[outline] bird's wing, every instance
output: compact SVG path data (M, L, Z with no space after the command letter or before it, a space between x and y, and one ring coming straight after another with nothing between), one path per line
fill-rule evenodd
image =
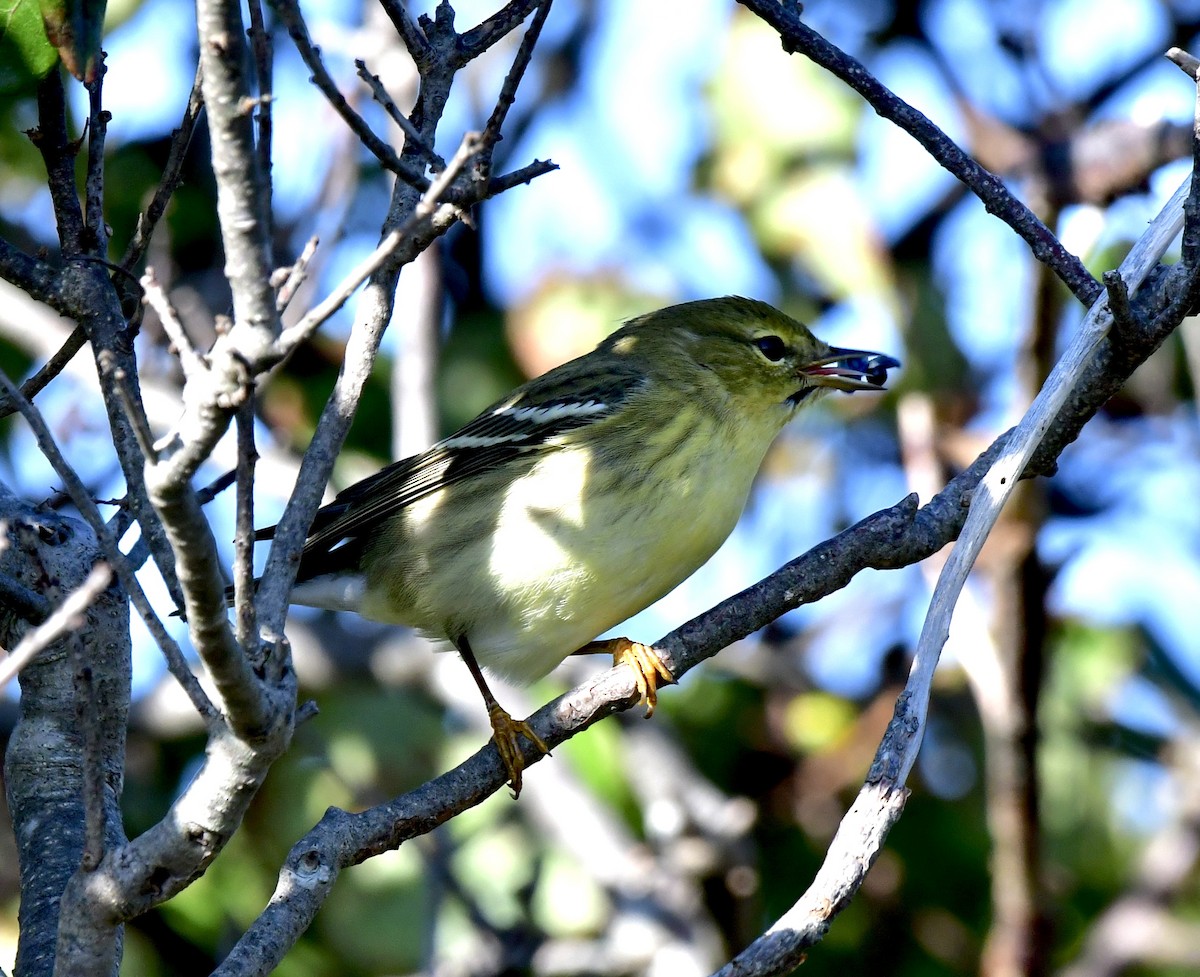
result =
M642 386L646 377L618 362L601 371L590 370L585 375L571 369L573 362L532 382L482 413L458 431L419 454L397 462L343 490L316 514L305 548L306 557L329 552L345 541L361 538L403 508L440 489L502 465L518 457L559 447L569 433L612 415ZM256 538L270 538L274 530L260 530ZM598 371L603 379L592 380Z

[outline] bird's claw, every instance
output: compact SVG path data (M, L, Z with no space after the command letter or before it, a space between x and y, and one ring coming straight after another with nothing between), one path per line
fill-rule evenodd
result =
M519 796L522 786L522 772L526 765L525 758L519 740L522 736L529 741L544 755L549 755L550 751L544 742L526 721L513 719L509 713L496 703L489 707L489 719L493 732L493 736L501 761L505 768L514 800Z
M618 638L613 641L613 658L614 666L625 663L633 670L639 697L639 703L646 706L645 718L649 718L653 715L657 702L657 690L660 680L665 684L672 684L675 680L672 674L653 647L625 638Z

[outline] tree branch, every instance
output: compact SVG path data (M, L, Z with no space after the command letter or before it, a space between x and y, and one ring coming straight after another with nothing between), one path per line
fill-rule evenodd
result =
M77 326L72 331L64 343L35 374L24 381L19 388L25 399L32 399L66 368L70 362L86 343L87 339L85 331ZM17 412L17 407L11 400L4 398L0 403L0 419Z
M24 634L19 643L0 663L0 689L17 676L21 670L64 634L76 630L81 627L84 614L101 592L107 588L112 578L112 571L105 563L98 563L84 581L63 600L41 624Z
M73 256L83 253L84 223L74 176L74 161L78 151L78 144L68 142L65 97L60 69L54 69L37 86L38 126L26 133L42 156L47 172L47 183L53 205L60 243L64 256Z
M0 369L0 386L15 403L34 433L40 449L64 484L73 502L97 538L105 558L113 569L131 601L159 646L172 674L185 690L199 713L207 719L212 719L217 713L191 672L179 647L166 631L142 590L133 571L87 490L59 450L40 412L22 396L6 375Z
M312 42L295 0L271 0L272 8L286 27L303 60L312 73L312 81L322 92L330 104L360 141L378 160L385 168L413 187L422 192L428 188L429 182L422 168L402 159L390 146L376 135L365 120L350 106L323 64L319 50ZM429 145L422 140L417 140L426 152L431 152Z
M79 870L85 850L85 831L91 829L90 845L119 846L123 841L119 802L122 788L130 678L128 602L118 588L103 589L86 604L85 621L76 633L60 637L20 671L20 717L8 745L5 760L5 785L12 817L21 873L20 933L15 972L30 977L48 977L57 964L65 974L74 973L56 949L60 930L73 914L60 901L66 884ZM59 602L60 593L81 588L101 556L95 538L84 523L53 512L41 511L0 491L0 515L8 526L8 543L0 557L4 573ZM97 966L86 973L113 977L122 931L110 921L92 931L76 947ZM93 703L85 730L77 713L74 687L78 669L68 645L81 641L81 656L91 670ZM28 626L0 608L0 641L15 645ZM90 817L85 815L84 788L90 782Z
M189 98L179 127L173 130L167 158L159 183L145 213L139 216L134 234L129 243L121 262L121 267L131 272L140 261L150 244L153 233L181 179L183 166L203 107L203 100L201 84L201 71L198 65Z
M924 115L898 97L872 76L860 62L846 54L801 21L798 3L773 0L738 0L746 7L779 32L786 52L803 54L835 75L860 94L877 113L911 135L928 151L931 156L979 197L986 209L1009 225L1029 246L1035 257L1049 267L1085 306L1091 306L1101 293L1101 286L1089 273L1077 257L1066 250L1051 231L1022 203L1011 194L1000 180L973 160Z
M0 276L29 294L32 298L45 303L62 315L70 315L64 294L61 271L48 263L26 254L7 241L0 238Z
M926 558L957 538L967 517L969 500L997 459L1016 451L1011 433L1001 438L921 509L912 496L824 542L759 583L681 626L653 645L677 678L721 649L770 623L786 612L843 588L862 568L899 568ZM266 973L312 920L341 870L428 831L501 788L507 775L491 743L462 764L427 784L384 805L355 814L333 810L289 853L272 900L217 972L221 974ZM722 971L722 975L777 974L798 963L805 948L818 941L858 885L903 806L906 794L901 777L911 764L913 688L897 702L897 719L891 724L863 788L811 888L773 928ZM1056 456L1079 433L1075 420L1095 413L1107 399L1109 386L1091 381L1101 371L1116 371L1111 383L1118 383L1162 342L1163 335L1149 329L1124 343L1122 355L1117 357L1112 339L1102 339L1071 392L1065 409L1072 422L1050 429L1026 470L1028 474L1052 469ZM608 671L540 709L528 722L551 749L609 714L635 706L639 698L632 673L623 666ZM1169 292L1169 276L1158 276L1153 288ZM531 750L524 759L531 765L542 759ZM1164 301L1157 295L1144 298L1147 304Z
M107 69L103 51L96 57L94 78L86 84L89 98L88 140L87 163L85 183L85 225L88 238L86 251L95 257L104 258L107 253L109 236L104 213L104 151L110 114L102 108L103 79Z
M995 457L971 495L971 505L961 535L940 576L914 658L910 675L857 802L871 802L881 789L888 794L901 789L915 761L924 731L934 672L942 647L948 636L950 615L970 568L1006 500L1068 401L1095 393L1082 382L1088 366L1104 342L1112 316L1103 300L1097 300L1020 425L989 451ZM797 917L807 914L806 906L837 905L840 890L832 891L823 876L832 859L846 860L832 848L816 880L791 910L720 972L720 977L757 977L786 973L801 962L805 950L822 937L825 929L796 925ZM1125 259L1119 273L1128 286L1135 287L1145 280L1180 229L1188 186L1185 182ZM887 831L881 835L866 837L852 864L871 864ZM1145 348L1147 356L1162 339L1148 335ZM1165 287L1170 276L1160 276L1158 287Z
M212 162L217 185L217 208L225 257L225 275L233 292L233 344L251 361L272 342L279 328L270 282L271 269L271 215L267 208L268 186L257 157L251 113L254 105L245 71L248 62L240 4L229 0L199 0L197 7L202 90L212 136Z

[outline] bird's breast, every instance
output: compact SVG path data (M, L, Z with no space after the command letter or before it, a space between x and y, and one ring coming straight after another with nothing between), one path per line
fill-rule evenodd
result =
M376 595L391 605L404 604L403 614L391 616L452 640L465 634L481 664L515 679L529 681L544 675L567 655L665 595L707 561L731 532L744 506L753 478L771 439L713 424L697 429L693 418L677 417L655 427L639 445L597 450L594 444L567 442L513 471L501 490L455 499L453 494L477 492L479 486L455 484L414 506L404 516L404 532L377 547L378 560L404 562L390 578L404 580L402 592Z

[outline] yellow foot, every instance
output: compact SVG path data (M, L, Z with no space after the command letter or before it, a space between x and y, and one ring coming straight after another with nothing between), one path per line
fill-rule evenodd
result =
M614 666L624 663L632 668L640 696L639 703L646 706L646 719L653 715L657 702L657 690L660 680L665 684L671 684L675 679L653 647L622 637L603 642L612 653Z
M549 755L549 750L543 741L524 720L514 720L509 713L494 702L489 708L489 717L500 758L507 772L514 799L519 796L522 786L522 772L525 767L525 759L519 743L519 737L523 736L528 740L544 755Z

